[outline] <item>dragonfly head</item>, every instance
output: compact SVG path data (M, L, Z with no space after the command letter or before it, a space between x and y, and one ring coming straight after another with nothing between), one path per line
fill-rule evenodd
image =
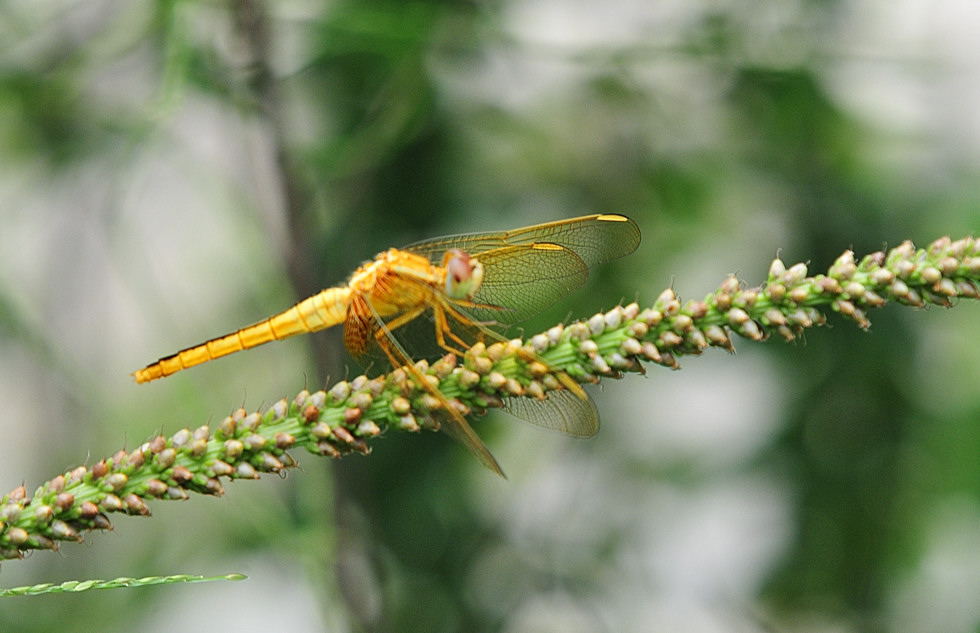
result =
M471 299L479 289L482 283L484 275L483 265L476 259L471 257L468 253L460 249L451 249L444 255L444 265L446 272L446 278L445 287L447 295L452 299Z

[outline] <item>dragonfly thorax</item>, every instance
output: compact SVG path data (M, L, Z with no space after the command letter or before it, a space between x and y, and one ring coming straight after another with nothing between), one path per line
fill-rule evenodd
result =
M480 262L461 249L451 249L444 254L443 265L446 271L445 291L448 297L456 300L471 299L480 288L484 277L484 268Z

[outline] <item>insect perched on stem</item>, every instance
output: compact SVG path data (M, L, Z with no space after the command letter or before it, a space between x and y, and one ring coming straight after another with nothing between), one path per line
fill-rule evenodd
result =
M415 380L439 400L450 418L443 427L464 444L487 467L502 475L499 465L459 411L421 375L398 338L400 330L431 310L437 345L444 350L458 353L472 344L475 337L503 338L485 326L489 323L513 323L529 317L551 305L586 282L589 268L633 252L641 241L638 226L624 215L602 214L563 220L507 231L456 235L421 241L401 249L389 249L356 270L346 284L327 289L270 318L167 356L132 374L138 383L148 382L208 361L271 341L344 324L344 344L354 357L363 357L376 346L394 367L405 367ZM550 398L512 412L534 424L588 438L598 430L598 414L582 387L566 376L563 382L568 391L554 392Z

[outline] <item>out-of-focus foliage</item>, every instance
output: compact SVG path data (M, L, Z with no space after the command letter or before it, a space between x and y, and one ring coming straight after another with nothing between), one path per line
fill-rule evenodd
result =
M126 374L155 358L265 316L343 277L380 249L443 233L513 227L586 213L615 212L633 216L645 232L639 252L596 271L594 284L532 322L528 329L637 298L648 303L669 284L684 298L708 292L730 271L761 281L773 255L823 268L847 247L861 254L901 240L973 233L980 222L977 9L964 0L740 2L527 0L496 3L292 0L284 2L0 2L0 486L36 485L69 465L93 461L152 434L215 420L245 401L250 407L357 371L333 333L271 345L137 388ZM153 520L119 520L116 535L2 566L5 586L80 578L245 572L249 582L4 601L0 630L63 630L65 621L100 631L212 626L305 630L628 631L975 631L980 624L980 459L976 305L950 311L883 310L869 335L841 322L809 335L805 345L741 345L738 355L687 359L683 372L651 371L595 393L604 427L596 439L581 443L498 418L475 422L511 478L499 482L444 436L387 437L369 458L329 463L309 457L289 480L236 485L222 501L158 505Z

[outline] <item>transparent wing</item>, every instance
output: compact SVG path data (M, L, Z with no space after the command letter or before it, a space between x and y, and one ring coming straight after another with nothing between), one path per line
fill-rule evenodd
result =
M404 249L427 256L434 264L441 264L444 253L451 248L459 248L478 258L485 252L510 246L550 243L562 246L577 254L585 263L587 268L624 256L636 250L640 242L640 231L635 222L625 216L612 214L597 214L547 223L506 231L473 233L427 239L410 245Z
M523 397L505 399L505 410L516 417L542 428L559 431L574 437L587 438L594 436L599 430L599 417L597 409L591 399L583 399L568 391L549 391L548 399L544 400Z
M545 309L584 284L590 267L625 255L636 249L640 240L640 231L633 221L621 215L593 215L501 232L477 233L431 239L411 245L405 249L425 256L436 265L441 265L445 251L454 248L463 249L483 263L485 271L484 280L473 301L503 308L499 310L472 308L467 311L479 320L512 323L523 320Z
M588 266L575 252L553 244L534 244L504 247L485 252L479 256L485 268L484 279L473 299L475 303L497 306L499 310L477 307L466 307L466 312L481 321L494 321L502 323L514 323L525 319L547 308L583 285L588 277Z
M381 333L381 337L370 336L384 353L392 367L403 367L412 376L414 380L440 402L446 414L441 428L470 451L484 467L505 478L503 471L487 447L459 411L456 410L441 392L427 381L424 375L414 366L413 361L369 301L364 302L373 317L375 328Z

